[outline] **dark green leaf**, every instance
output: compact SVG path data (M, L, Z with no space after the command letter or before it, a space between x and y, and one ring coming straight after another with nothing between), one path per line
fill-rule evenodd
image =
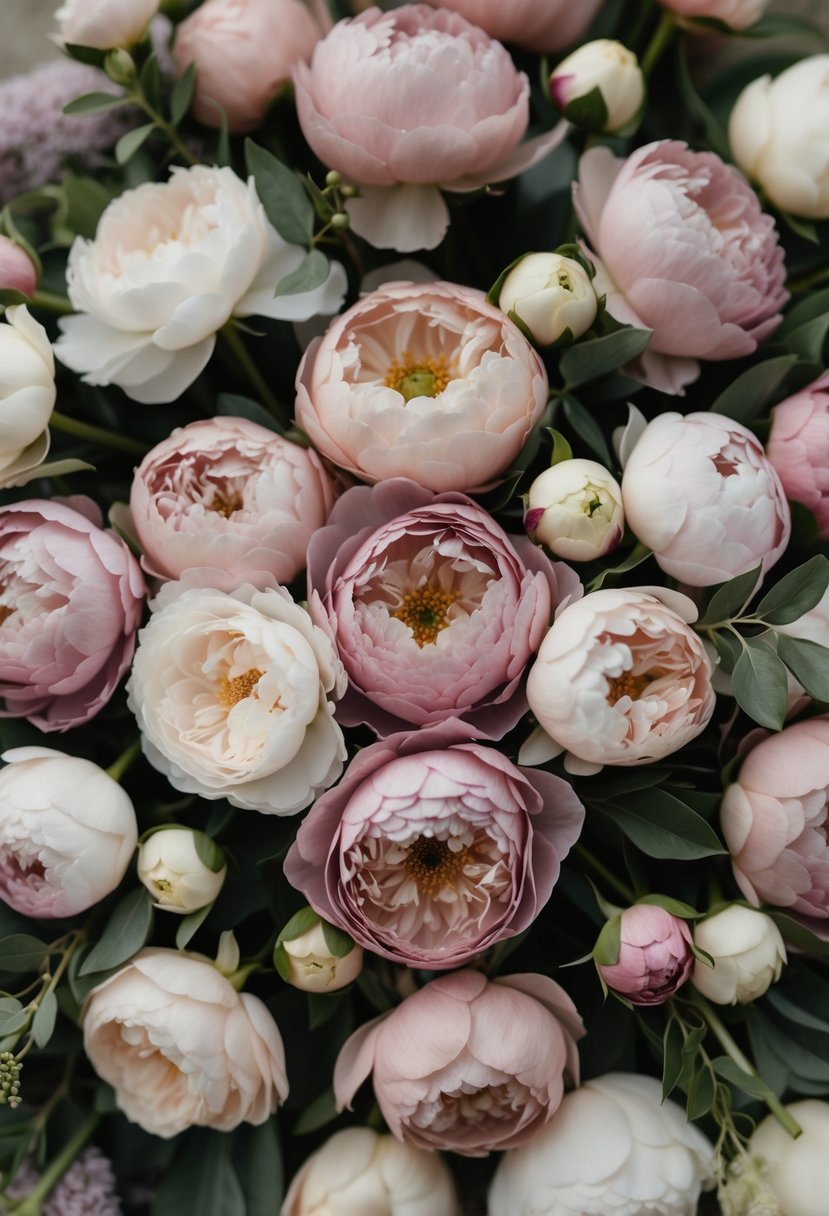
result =
M619 962L621 939L621 915L616 915L606 922L601 931L594 946L593 957L598 966L614 966Z
M580 342L566 351L559 362L559 370L568 388L574 388L612 372L639 356L646 349L653 330L626 327L608 335Z
M360 991L374 1008L380 1013L388 1011L392 1006L392 1002L385 988L376 975L370 968L364 968L357 979L356 984Z
M272 959L274 967L281 978L287 983L293 983L290 959L283 945L279 943L274 946Z
M820 237L816 225L810 221L784 211L779 213L782 221L794 234L803 240L815 245L820 245Z
M608 468L612 467L615 462L599 425L585 407L575 398L569 396L563 399L563 410L568 423Z
M811 362L820 363L823 359L823 353L827 335L829 331L829 313L808 322L789 334L786 339L786 346L796 355Z
M778 637L778 655L787 668L803 687L808 695L819 701L829 703L829 649L811 640L793 638L781 633Z
M627 573L641 564L651 556L652 551L640 543L637 543L628 556L616 566L606 569L590 582L589 591L599 590L608 579L613 580L617 577Z
M269 220L285 240L294 244L307 245L313 232L314 208L299 177L289 168L270 153L248 138L245 142L246 163L248 171L254 178L258 194Z
M747 1073L741 1068L728 1056L723 1056L713 1059L712 1064L717 1074L744 1093L757 1099L764 1100L774 1096L768 1085L760 1077Z
M825 44L824 32L819 25L795 14L777 13L766 13L755 22L744 29L738 31L739 36L746 38L764 38L801 37L811 42L816 39L821 43ZM735 32L729 29L730 35Z
M87 47L77 44L65 43L62 48L66 54L77 61L98 67L102 67L107 55L106 51L96 48Z
M103 92L91 92L74 99L63 107L63 113L72 116L76 116L97 114L124 105L129 100L126 96Z
M703 1064L694 1075L689 1084L687 1094L686 1114L689 1122L693 1122L705 1116L710 1110L714 1099L715 1087L714 1078L708 1065Z
M731 632L717 630L711 634L711 638L720 660L720 669L727 674L731 674L735 665L742 653L742 645L738 636Z
M32 1022L32 1033L36 1047L43 1048L48 1043L54 1031L58 1009L58 1003L54 991L47 989L41 1000Z
M184 917L179 924L176 934L176 945L178 949L184 950L209 914L213 906L213 902Z
M601 133L607 125L609 117L609 113L600 87L595 87L584 95L575 99L567 105L563 112L566 119L576 126L591 133Z
M279 933L278 942L291 941L298 938L318 925L321 919L317 913L310 907L306 906L293 915Z
M829 560L822 554L818 554L786 575L762 598L756 609L756 614L775 626L792 623L819 603L829 585Z
M780 1014L788 1021L812 1030L825 1034L829 1034L829 1018L820 1017L802 1008L790 1001L776 986L769 989L766 995L766 1001Z
M45 961L49 947L38 938L27 934L13 934L0 940L0 971L22 973L40 971Z
M158 57L154 52L148 57L141 70L139 79L140 85L147 99L157 112L160 107L160 73Z
M118 141L115 147L115 157L118 164L123 165L127 163L154 131L156 127L154 121L136 128L132 129L123 135Z
M202 864L213 873L217 874L225 868L227 863L224 852L211 836L199 830L194 830L193 835L193 840L197 855Z
M170 109L173 126L177 126L185 116L191 104L195 90L196 78L196 64L192 62L176 83L172 91L170 103Z
M298 268L279 281L274 292L275 296L294 294L310 291L324 283L329 274L330 266L328 259L320 250L314 249L307 254Z
M196 1213L200 1216L246 1216L245 1196L230 1159L230 1139L225 1133L203 1131L199 1129L189 1133L183 1152L162 1180L151 1209L151 1216L181 1216L185 1213Z
M342 1010L341 995L340 991L329 994L319 993L308 993L308 1028L313 1031L330 1021Z
M332 1121L337 1115L336 1101L332 1089L328 1089L308 1105L298 1119L293 1129L294 1134L301 1136L318 1130Z
M726 133L708 106L703 100L695 88L689 68L686 43L684 39L679 42L677 49L677 69L676 80L680 96L689 115L702 127L708 147L727 162L730 158L730 147Z
M751 367L737 378L715 401L710 409L742 423L747 424L764 415L767 409L787 395L784 386L787 375L797 362L797 354L788 354L765 360Z
M782 661L771 647L759 639L745 639L743 652L734 667L732 675L732 686L734 697L742 709L756 722L773 730L780 730L784 723L788 705L788 683L786 669Z
M346 932L322 919L321 923L325 943L332 956L336 958L346 957L354 948L355 944L353 939Z
M79 971L79 975L83 976L117 967L124 963L142 948L149 936L152 927L153 911L149 894L145 888L139 887L129 892L116 906L100 939L86 957Z
M714 592L703 614L697 623L700 628L732 620L740 614L756 589L761 573L761 567L759 566L719 586Z
M694 860L726 852L712 828L703 818L678 799L661 791L647 791L623 805L614 802L611 813L612 817L624 833L639 849L650 857L681 860Z
M229 393L220 393L217 399L217 413L224 416L245 418L281 435L282 430L276 421L263 406L249 398L240 395Z
M663 1039L663 1058L662 1091L663 1100L668 1097L675 1087L679 1079L682 1069L682 1051L684 1043L684 1037L680 1026L675 1018L670 1018L666 1027Z
M259 1126L242 1125L234 1134L232 1158L245 1199L246 1216L274 1216L280 1209L284 1191L284 1172L276 1120L271 1119Z
M326 225L335 212L328 198L316 184L310 176L306 175L300 178L302 184L309 196L319 219Z
M660 907L681 919L694 919L703 915L688 904L668 896L657 894L651 894L636 900L638 904L652 905Z

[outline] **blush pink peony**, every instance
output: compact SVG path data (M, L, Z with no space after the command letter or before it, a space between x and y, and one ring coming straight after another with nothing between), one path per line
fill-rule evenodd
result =
M660 0L661 5L681 18L714 19L723 22L734 30L746 29L757 22L768 7L769 0Z
M563 860L581 831L585 810L569 784L552 774L519 769L498 751L468 742L473 732L454 721L436 728L393 737L359 751L338 785L318 800L302 824L284 865L285 874L324 919L337 925L371 951L408 966L436 970L463 965L490 946L527 928L550 897Z
M529 120L529 83L525 74L517 71L507 50L456 13L411 3L385 14L375 7L355 18L342 21L315 48L310 66L301 64L294 71L298 114L304 136L321 161L361 187L360 196L348 203L353 229L375 246L406 251L432 248L439 244L449 224L449 212L439 190L468 191L513 177L547 154L565 135L566 125L521 145Z
M62 731L87 722L109 701L132 659L146 589L138 563L116 532L102 529L100 511L90 499L77 497L67 500L27 500L0 508L0 696L5 699L4 717L24 717L44 731Z
M135 473L129 500L133 530L144 552L143 563L150 573L166 579L178 579L186 569L207 568L225 571L241 582L257 571L265 571L281 583L289 583L305 566L307 544L314 532L325 524L335 498L335 487L317 454L245 419L218 416L177 429L148 453Z
M766 449L768 459L780 479L788 499L805 504L815 514L821 539L829 539L829 371L808 387L777 405L772 412L772 426Z
M356 487L346 492L335 506L327 526L313 536L308 553L309 610L315 622L329 633L348 675L349 687L337 710L337 720L347 727L365 722L381 737L414 726L431 726L453 716L465 719L490 738L501 738L525 713L524 672L559 602L582 594L577 576L564 563L553 563L524 536L508 536L487 513L462 494L433 495L411 482L396 478L372 488Z
M778 327L786 300L784 255L772 217L762 211L758 198L739 172L712 153L694 153L682 142L663 140L641 147L625 160L617 159L607 147L595 148L582 155L574 199L597 268L596 291L605 293L608 312L621 322L654 331L635 374L662 392L678 393L699 375L699 359L727 360L748 356Z
M426 0L432 7L448 9L462 15L468 21L482 28L493 38L523 47L537 54L562 50L583 37L601 6L601 0L580 0L577 4L565 0L511 0L507 3L502 0Z
M477 290L446 282L388 284L368 294L332 323L324 337L310 346L297 373L297 420L321 454L364 481L375 482L393 477L408 477L435 491L480 489L504 472L516 458L547 404L548 381L542 361L515 325Z
M609 988L622 995L635 1005L657 1005L669 999L689 978L694 966L691 933L685 921L659 906L641 903L630 906L620 914L620 952L616 964L599 965L599 972Z
M524 1144L551 1118L563 1099L565 1075L578 1084L579 1066L576 1042L584 1033L582 1021L569 995L547 976L532 974L509 975L491 983L479 972L459 971L433 981L392 1010L360 1028L347 1040L337 1060L333 1085L339 1109L349 1104L360 1085L371 1073L375 1095L393 1136L418 1148L451 1150L471 1157Z

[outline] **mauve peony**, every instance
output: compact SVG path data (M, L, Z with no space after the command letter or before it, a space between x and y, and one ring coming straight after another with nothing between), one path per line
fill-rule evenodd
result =
M293 65L308 58L323 32L306 5L299 0L206 0L177 26L172 56L180 76L192 62L197 70L193 112L198 122L219 129L224 112L231 133L241 133L252 130L259 125L276 93L290 80Z
M150 21L159 10L160 0L65 0L54 14L58 27L57 39L62 43L76 44L103 50L118 47L129 47L141 39Z
M700 18L721 21L733 29L740 30L748 28L758 21L769 5L769 0L659 0L663 7L669 10L681 18Z
M529 120L529 80L517 71L508 52L482 30L444 8L436 11L423 4L407 4L386 14L374 7L356 18L340 21L316 47L310 65L299 64L294 71L298 115L304 136L321 161L361 187L360 197L348 202L353 229L375 246L407 251L438 246L449 224L449 211L439 189L467 192L515 176L537 162L565 136L565 125L521 145Z
M685 416L671 412L656 417L643 431L626 462L621 489L626 521L639 540L653 551L659 565L668 575L690 586L701 587L727 581L761 565L764 574L780 559L788 544L791 526L790 512L780 480L759 441L746 427L720 414L699 411Z
M48 425L56 399L54 359L50 342L43 326L30 315L26 306L10 306L5 313L6 324L0 324L0 366L3 370L0 385L0 487L21 485L33 477L47 455L50 444Z
M127 1118L151 1134L167 1139L195 1125L229 1132L243 1123L264 1124L288 1094L283 1045L279 1030L265 1005L255 996L239 992L207 959L166 948L147 948L90 992L82 1013L84 1050L97 1074L114 1088L116 1103Z
M758 198L740 174L713 153L694 153L682 142L663 140L641 147L625 160L617 159L607 147L594 148L582 156L573 198L597 267L596 291L605 293L608 311L620 322L654 330L648 347L639 362L637 376L665 393L678 393L699 375L699 359L727 360L748 356L778 327L786 300L784 255L772 217L762 211Z
M118 385L131 399L144 403L165 403L177 399L206 367L214 349L217 333L231 318L258 315L292 322L337 311L343 301L346 281L343 266L332 262L326 281L314 290L274 296L278 282L301 265L307 250L285 242L268 221L251 177L246 183L229 168L197 165L187 168L174 166L168 182L146 182L123 193L104 209L93 240L75 237L67 263L67 293L78 315L60 318L61 336L54 347L58 358L91 385Z
M473 732L455 721L438 727L392 738L360 750L337 786L321 797L309 812L283 865L286 876L323 918L334 923L374 953L412 967L436 970L463 965L487 948L528 928L549 898L564 859L581 832L585 810L569 784L552 774L519 769L498 751L468 742Z
M725 842L731 854L735 877L746 898L756 905L763 903L789 908L801 916L825 920L829 915L829 844L827 840L827 812L829 808L829 718L822 717L799 722L761 741L749 752L732 784L726 790L719 815Z
M374 487L355 487L345 493L335 506L328 525L313 536L308 553L309 610L315 622L329 633L347 673L350 685L337 710L337 720L348 727L366 722L380 737L413 726L430 726L451 717L463 718L489 738L501 738L525 713L524 673L558 603L582 594L577 576L564 563L553 563L525 537L508 536L485 511L461 494L434 495L409 481L394 479Z
M258 572L269 572L279 583L289 583L305 567L307 546L314 532L325 524L335 498L335 486L316 454L247 419L220 416L192 423L175 431L147 454L135 473L130 495L130 512L135 535L144 551L142 563L150 573L166 579L178 579L186 569L207 568L225 571L241 582Z
M607 986L625 997L635 1005L654 1005L663 1003L676 992L689 977L694 965L691 933L685 921L659 906L641 903L625 908L620 917L620 953L616 964L599 965L598 969Z
M716 699L711 684L711 665L701 640L689 626L698 613L690 600L679 593L656 588L624 588L595 591L559 613L542 643L527 683L527 698L545 738L532 736L519 755L521 762L537 763L562 750L568 750L567 766L572 772L593 773L604 764L635 765L652 763L674 753L702 732L713 714Z
M390 1012L374 1019L351 1035L340 1052L334 1072L334 1091L339 1109L349 1104L360 1085L372 1073L374 1092L389 1129L399 1140L423 1149L443 1149L474 1157L525 1143L551 1118L563 1099L565 1075L578 1084L579 1065L576 1041L585 1033L581 1019L568 994L549 977L533 974L509 975L490 983L480 972L458 971L430 982Z
M829 538L829 371L811 385L778 404L772 412L772 425L766 448L767 457L780 479L787 498L804 504L814 513L818 526L818 535L824 540Z
M27 500L0 508L0 696L5 699L4 717L24 717L44 731L62 731L87 722L107 704L131 661L146 588L138 563L115 531L101 529L101 512L89 498L76 497L66 500Z
M468 21L484 29L492 38L519 46L538 54L562 50L583 37L600 7L602 0L581 0L577 3L570 3L566 0L512 0L505 4L502 0L426 0L433 8L444 8L460 14Z
M71 917L99 902L120 884L135 850L138 835L135 812L131 800L116 781L90 761L47 748L25 747L8 750L0 758L7 764L0 772L0 898L21 914L35 919Z
M546 406L548 385L544 364L517 327L478 290L446 282L388 284L369 293L333 322L322 339L310 345L297 372L296 418L317 449L331 461L368 483L402 475L436 491L481 489L504 472L517 457Z

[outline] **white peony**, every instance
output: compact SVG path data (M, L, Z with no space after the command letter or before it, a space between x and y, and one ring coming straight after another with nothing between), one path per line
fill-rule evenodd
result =
M118 47L130 47L141 39L149 22L159 10L161 0L65 0L54 14L58 29L57 40L63 43L75 44L105 50Z
M698 922L693 932L695 946L714 958L714 967L697 960L692 977L693 985L707 998L717 1004L749 1004L765 993L771 984L777 981L787 957L784 943L779 930L770 917L761 911L738 904L732 904L721 911Z
M530 486L524 523L527 530L533 538L544 543L554 554L568 561L590 561L607 554L621 541L624 529L621 487L606 468L594 461L583 459L570 459L559 462L539 475Z
M581 337L592 325L598 311L598 301L589 275L579 262L553 252L527 254L509 270L501 286L498 301L499 308L519 321L539 346L551 345L569 331L573 338Z

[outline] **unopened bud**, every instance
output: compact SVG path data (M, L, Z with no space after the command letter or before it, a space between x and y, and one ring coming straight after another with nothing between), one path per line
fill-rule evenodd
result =
M336 212L331 218L330 223L332 228L336 231L342 231L348 229L350 225L350 219L347 213L341 212Z
M136 76L136 65L130 53L122 48L118 48L109 52L105 60L104 66L107 74L113 82L122 86L129 86L134 83Z
M336 170L330 170L326 175L325 182L326 186L331 188L339 186L342 182L342 175Z
M305 909L290 921L280 935L274 953L274 963L282 978L293 986L308 992L327 993L343 988L357 978L363 968L363 949L354 943L346 933L323 921L309 909ZM303 924L309 927L297 933Z
M501 310L517 319L539 347L549 346L567 334L574 338L580 337L591 327L598 311L598 301L589 275L578 261L553 252L538 252L523 257L506 275L500 289L498 304Z
M139 878L152 895L157 908L185 915L204 907L216 900L225 880L227 868L223 852L211 838L202 832L184 828L171 827L157 830L140 844L137 869Z
M610 133L624 128L640 112L645 96L644 78L635 55L619 42L603 38L581 46L558 65L550 78L550 95L565 117L577 125L591 131Z
M621 488L608 470L596 462L583 459L568 459L554 465L537 477L530 487L524 519L525 528L532 538L543 543L556 555L570 561L584 561L593 560L611 551L621 540L624 528Z

